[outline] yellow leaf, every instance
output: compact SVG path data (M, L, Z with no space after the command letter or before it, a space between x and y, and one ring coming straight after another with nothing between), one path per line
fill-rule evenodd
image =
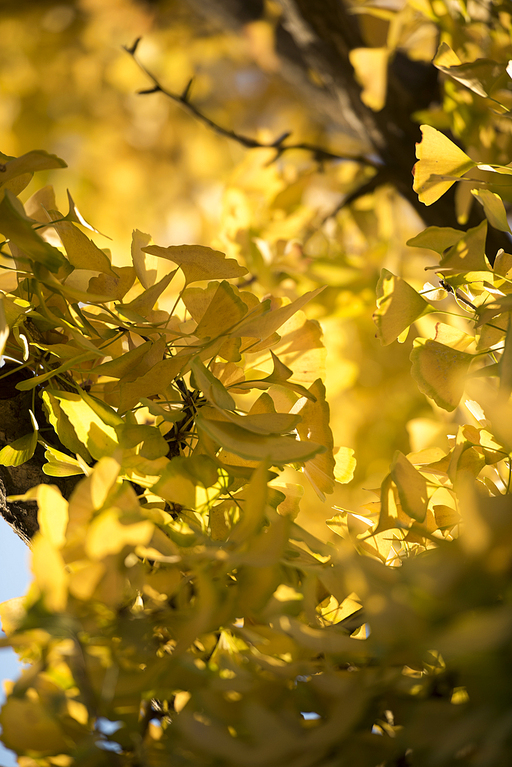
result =
M42 484L38 486L37 490L38 512L38 521L41 533L50 541L55 548L59 549L64 545L66 538L66 532L68 521L68 503L62 496L58 488L53 485Z
M102 562L90 562L85 560L77 563L73 563L70 567L69 586L69 592L76 598L85 601L90 600L95 591L97 586L104 575L106 570L106 565Z
M471 194L480 202L484 209L485 214L491 226L501 231L510 233L510 227L508 223L505 207L501 198L498 194L494 193L488 189L472 189Z
M1 603L0 604L0 617L2 630L7 636L16 631L17 627L20 625L26 614L25 597L16 597Z
M443 409L451 411L456 408L463 394L465 376L472 359L472 355L449 347L432 340L416 339L415 344L410 356L412 363L411 373L421 391L436 402Z
M354 450L347 447L340 447L335 452L335 461L334 474L336 481L342 484L345 484L351 481L353 477L356 465L356 460L354 456Z
M227 259L224 253L212 249L208 247L196 245L188 245L163 247L154 245L143 247L142 252L168 259L177 264L184 273L187 285L199 281L215 279L228 279L244 276L248 270L241 266L233 259Z
M98 460L106 455L111 455L118 446L116 431L110 426L96 413L79 393L74 393L54 390L53 394L59 402L60 406L69 419L80 441L94 459Z
M106 254L96 246L94 242L87 237L77 226L67 221L61 221L53 224L64 246L69 262L76 268L103 272L109 274L114 274L110 261ZM49 215L54 222L63 217L58 211L49 211Z
M376 289L377 297L377 308L373 316L381 343L386 346L394 341L417 319L422 315L429 306L428 302L421 296L406 282L386 269L383 269Z
M2 728L2 740L6 747L20 754L32 751L38 754L58 754L69 751L69 743L58 723L52 716L48 708L38 699L10 696L2 708L0 715L0 724Z
M379 111L384 107L386 99L388 62L391 51L386 48L354 48L349 53L350 62L354 68L357 80L363 88L360 100L374 111Z
M132 234L131 255L134 268L138 278L145 290L155 284L157 277L157 260L155 257L151 258L143 252L143 248L148 245L151 240L151 235L147 234L135 229Z
M420 473L400 451L396 451L391 468L391 476L397 487L401 507L404 512L420 523L424 520L428 504L427 487L426 480Z
M92 522L87 533L85 548L87 555L94 560L100 560L109 555L120 553L125 546L147 545L153 535L154 524L147 520L125 524L120 521L120 512L116 509L110 509L99 514Z
M263 460L267 458L274 465L283 465L288 463L301 462L308 460L317 454L325 450L324 446L308 441L300 441L288 436L279 436L255 434L237 425L207 418L200 411L196 418L197 425L202 430L224 449L248 460Z
M66 570L64 561L60 553L51 540L43 534L37 534L33 540L31 568L34 574L35 581L41 592L46 608L51 612L61 612L65 610L67 601L67 587L69 576Z
M330 494L334 491L335 483L334 469L335 461L333 454L334 442L329 423L330 417L330 411L326 399L325 385L318 378L309 388L310 393L314 396L315 401L307 400L299 413L301 420L296 427L299 435L302 440L310 439L325 447L325 452L318 454L305 463L304 471L320 499L325 500L324 493Z
M428 206L434 203L452 186L456 179L462 176L477 164L441 132L428 125L422 125L421 129L423 136L421 142L416 145L416 156L418 160L413 169L414 175L413 189L418 194L419 200ZM446 180L439 176L446 176L457 177Z
M485 250L487 230L487 222L485 219L476 227L469 229L442 257L440 261L440 267L435 269L445 274L467 273L471 271L488 271L490 268L485 255Z

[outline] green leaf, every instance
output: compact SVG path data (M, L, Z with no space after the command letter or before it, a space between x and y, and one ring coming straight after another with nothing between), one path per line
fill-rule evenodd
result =
M391 476L397 487L400 503L402 510L412 518L419 522L423 522L426 514L428 502L427 487L426 481L422 474L414 467L403 453L396 451L391 468Z
M416 339L415 344L410 356L412 363L411 373L422 393L431 398L443 409L451 411L456 408L463 394L465 377L472 359L472 355L452 348L433 340Z
M190 362L190 368L194 377L196 387L201 390L208 401L224 410L235 410L235 402L227 390L223 385L203 364L197 356Z
M377 309L372 317L377 327L378 337L383 345L388 345L394 341L417 319L429 308L429 303L413 288L403 280L386 269L383 269L377 287Z
M302 442L287 436L270 436L256 434L229 422L216 421L206 417L200 411L195 418L197 426L228 452L249 460L263 460L268 459L274 465L283 465L288 463L303 462L324 451L326 447L310 442Z
M471 193L483 207L485 214L490 225L499 230L509 233L511 232L508 222L505 207L501 198L498 194L494 193L488 189L472 189Z
M224 279L237 278L247 274L247 269L241 266L233 259L226 259L225 254L205 246L193 245L171 246L165 248L154 245L141 248L143 252L170 260L177 264L184 274L187 285L199 281L217 279Z
M422 141L416 145L416 156L418 160L413 169L414 177L413 189L418 194L419 200L428 206L437 201L453 184L455 180L445 180L438 177L447 175L458 178L477 165L474 161L441 132L428 125L421 125Z
M66 262L62 253L41 238L32 227L34 221L26 215L20 201L7 189L0 203L0 232L19 247L27 256L37 262L41 263L51 271L56 272Z

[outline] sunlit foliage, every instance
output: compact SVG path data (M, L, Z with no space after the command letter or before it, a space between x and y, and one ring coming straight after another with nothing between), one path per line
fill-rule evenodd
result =
M37 504L39 530L31 541L33 582L26 596L0 605L5 640L28 665L9 689L0 717L4 744L18 753L21 767L84 765L253 765L257 767L356 765L503 765L512 758L511 573L512 330L512 254L486 251L487 227L509 233L511 16L504 6L410 0L400 10L353 2L368 44L350 56L366 105L378 112L386 102L386 67L399 49L436 66L443 75L443 103L416 115L422 124L413 189L428 207L455 185L459 229L423 226L396 190L384 186L344 207L343 199L378 170L362 137L343 135L306 111L279 80L271 33L278 9L269 2L266 22L247 28L246 39L197 27L190 11L170 2L161 23L141 4L32 5L24 18L5 15L0 24L8 43L1 53L10 88L0 169L1 297L0 343L27 413L28 432L0 450L1 465L22 467L40 457L48 480L17 499ZM218 136L165 97L165 90L184 94L218 125L233 125L238 136L252 130L259 148L247 149ZM465 231L470 205L482 205L486 220ZM314 149L285 149L296 140L339 156L321 159ZM133 40L147 31L136 51L148 74L136 70ZM51 482L74 477L68 498ZM110 243L81 216L85 210L95 227L119 238Z

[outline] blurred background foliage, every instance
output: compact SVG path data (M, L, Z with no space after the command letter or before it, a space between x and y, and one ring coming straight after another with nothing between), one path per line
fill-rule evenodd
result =
M147 3L130 0L82 0L68 3L42 2L2 3L0 16L2 92L0 107L0 131L4 153L16 156L43 147L63 158L70 168L64 176L47 174L61 202L68 186L85 217L113 240L96 239L100 247L111 246L114 264L128 263L132 229L137 228L168 244L199 243L219 248L244 261L255 276L254 291L293 296L324 283L328 287L308 313L322 322L327 350L327 382L336 444L355 447L359 467L356 479L333 503L353 508L369 498L362 488L378 486L395 449L410 450L410 439L424 441L421 418L431 418L432 407L409 382L409 343L381 349L371 318L375 303L375 286L382 266L413 281L424 265L424 254L403 244L423 227L417 215L392 187L384 186L336 212L343 199L375 172L353 158L372 151L364 138L346 130L301 97L282 75L282 64L273 47L273 28L279 13L278 5L268 2L264 16L233 32L215 25L184 0ZM268 144L288 130L294 142L308 142L349 158L319 164L311 151L289 151L269 165L273 153L266 149L248 150L211 131L161 94L138 96L137 91L152 85L123 49L141 36L138 57L166 88L180 93L192 76L192 102L220 124ZM436 30L414 7L406 7L394 36L412 58L429 61L435 52ZM312 496L303 505L304 524L324 538L331 509ZM391 11L382 16L361 15L368 44L381 45L390 31ZM27 199L35 189L33 182L23 195Z

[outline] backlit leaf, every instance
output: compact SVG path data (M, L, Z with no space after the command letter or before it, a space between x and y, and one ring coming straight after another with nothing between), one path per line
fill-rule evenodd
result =
M417 319L429 308L428 302L421 296L407 283L384 268L377 286L377 309L372 317L377 327L379 340L385 345L392 343Z
M68 502L64 499L56 486L43 484L38 486L37 491L38 513L38 522L42 533L57 549L62 547L65 542L65 535L68 522Z
M4 163L5 167L5 171L0 175L0 185L3 185L15 178L23 174L31 174L38 171L48 170L62 168L66 168L67 164L55 155L50 154L42 150L33 150L17 158L11 158Z
M110 274L114 274L110 261L106 254L99 249L92 240L85 235L76 225L67 221L59 221L53 224L64 246L69 262L76 268L104 272ZM55 222L63 216L57 211L49 211L51 219Z
M231 410L235 408L235 402L227 390L221 383L203 364L197 356L190 362L190 368L194 376L197 388L201 390L206 398L213 404L224 410Z
M288 463L303 462L324 451L324 446L310 442L302 442L287 436L267 436L253 433L233 423L212 420L205 417L200 411L196 417L197 426L211 437L217 443L228 451L248 460L263 460L267 459L274 464L280 465Z
M20 201L7 189L0 203L0 232L7 238L15 243L28 257L45 266L51 271L56 272L65 262L64 257L60 251L42 239L32 227L33 220L26 216Z
M89 527L85 544L86 551L89 557L94 560L100 560L109 555L120 553L125 546L147 545L152 537L154 526L150 521L146 520L125 524L120 519L120 512L114 508L103 512L93 520Z
M143 252L171 260L180 267L184 274L187 285L197 281L217 279L228 279L244 276L248 270L241 266L233 259L227 259L224 253L204 246L194 245L170 246L166 248L154 245L141 248Z
M412 363L411 373L421 392L431 398L443 409L451 411L456 408L463 394L465 377L472 359L472 355L452 348L432 340L417 339L410 356Z
M444 180L439 176L446 176L461 177L477 164L441 132L428 125L421 125L422 141L416 145L416 156L418 160L414 167L414 180L413 189L418 194L419 200L428 206L437 201L453 184L456 180Z
M334 473L335 461L333 454L334 443L330 423L330 412L326 397L325 387L319 378L309 389L315 398L315 402L308 399L299 412L301 419L297 426L297 431L301 439L306 440L310 439L324 446L325 450L306 462L304 469L305 473L321 500L325 500L325 494L333 493L335 485L335 477Z
M423 522L426 512L428 503L427 486L426 480L420 473L400 451L396 451L391 468L391 476L397 487L401 507L403 511L418 522Z
M59 612L64 611L67 601L67 586L69 577L66 569L64 560L54 543L43 534L35 535L32 547L32 557L31 566L35 581L41 592L46 608L51 612Z
M488 189L472 189L471 194L480 202L484 209L489 224L500 231L510 232L510 227L508 223L506 211L502 200L500 196Z

